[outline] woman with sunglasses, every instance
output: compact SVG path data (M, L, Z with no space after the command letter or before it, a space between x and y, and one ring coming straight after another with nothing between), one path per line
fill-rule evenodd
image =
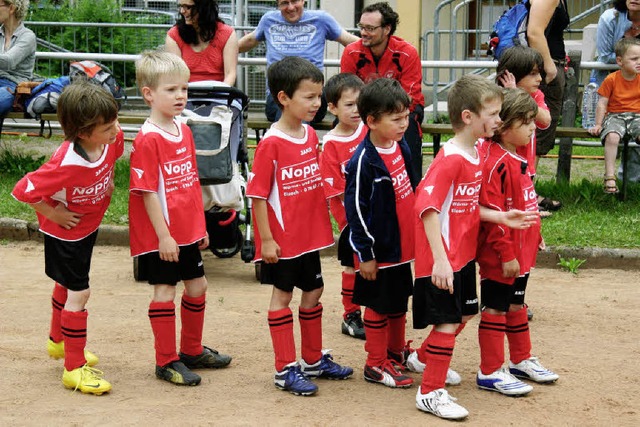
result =
M18 83L31 80L35 63L36 39L35 34L24 26L23 21L29 7L29 0L0 0L0 116L3 116L12 109L14 98L14 93Z
M235 85L238 51L238 42L233 28L222 21L219 16L219 8L216 0L179 0L178 7L178 15L176 25L168 31L165 43L166 50L179 56L185 61L191 72L190 82L209 80L221 81L231 86Z

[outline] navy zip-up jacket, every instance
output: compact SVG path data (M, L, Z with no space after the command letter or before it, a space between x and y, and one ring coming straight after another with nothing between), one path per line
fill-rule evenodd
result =
M401 258L400 232L396 210L395 195L391 176L382 159L370 139L370 132L358 146L346 168L346 184L344 200L347 219L350 229L350 244L361 262L366 262L374 259L378 262L399 262ZM420 178L413 177L410 159L410 150L403 137L399 144L412 187L414 192Z

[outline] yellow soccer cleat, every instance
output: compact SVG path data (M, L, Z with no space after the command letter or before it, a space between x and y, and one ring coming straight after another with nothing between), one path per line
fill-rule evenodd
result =
M47 350L50 357L54 359L59 359L64 358L64 340L57 343L50 339L48 339L47 344ZM84 354L88 366L93 366L98 365L99 359L96 355L89 351L85 349Z
M62 383L67 389L79 390L83 393L100 395L111 390L111 384L102 378L103 372L91 367L85 365L70 371L64 370L62 378Z

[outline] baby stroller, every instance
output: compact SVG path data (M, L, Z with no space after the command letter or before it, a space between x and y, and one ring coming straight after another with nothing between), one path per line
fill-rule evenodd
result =
M246 179L249 172L248 154L246 144L246 134L244 126L249 99L242 91L220 82L212 81L190 82L188 92L188 104L181 118L188 124L193 133L195 143L199 177L202 191L207 230L210 242L209 247L213 254L221 258L230 258L241 252L241 258L246 262L251 261L256 253L251 233L251 210L250 199L245 198ZM139 280L147 280L145 268L138 258L134 258L134 279ZM246 235L242 235L241 224L245 225Z

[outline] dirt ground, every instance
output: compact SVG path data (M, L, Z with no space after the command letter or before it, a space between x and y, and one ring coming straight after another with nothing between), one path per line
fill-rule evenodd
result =
M273 384L273 354L265 315L271 289L256 282L252 265L245 264L237 257L225 260L204 252L206 272L210 283L204 343L235 357L228 369L201 373L204 380L199 387L180 387L155 379L153 344L147 313L151 290L146 284L134 282L127 247L96 247L92 270L88 347L100 356L100 367L114 389L101 397L65 390L61 384L62 362L48 359L45 344L49 327L51 284L44 274L42 245L34 242L4 243L0 246L0 364L4 367L0 384L0 425L288 425L445 425L449 423L415 409L416 385L409 389L392 389L363 381L362 372L365 357L363 342L340 334L340 270L333 258L322 258L326 287L322 301L324 305L324 346L333 350L336 361L355 367L354 377L344 381L318 381L320 390L315 397L298 397L276 389ZM540 269L533 272L527 299L536 314L531 324L534 353L561 377L554 385L536 385L529 397L511 398L477 389L474 380L479 358L476 335L477 319L459 336L452 366L462 374L463 384L449 390L470 413L468 425L565 426L640 425L639 388L636 372L640 355L637 308L640 304L637 271L603 270L581 270L577 276L560 270ZM412 330L409 325L406 337L420 343L427 330ZM419 384L419 375L411 374Z

